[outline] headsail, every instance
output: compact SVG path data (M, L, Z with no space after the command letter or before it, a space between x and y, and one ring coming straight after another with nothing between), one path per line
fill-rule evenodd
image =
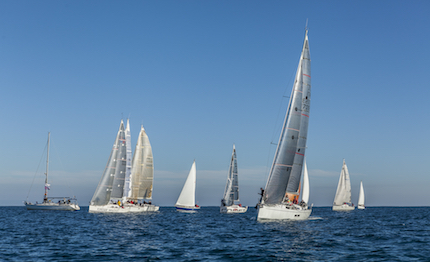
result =
M113 182L115 177L118 172L118 167L117 163L122 161L117 161L118 159L119 152L122 146L124 134L124 125L122 120L120 126L120 127L115 140L111 153L104 171L100 181L91 201L91 205L107 205L111 197L112 191ZM122 187L121 189L121 195L122 193Z
M310 189L309 182L308 170L307 169L306 160L304 160L303 180L302 200L307 204L308 204L309 198Z
M365 198L363 184L361 180L360 187L358 202L359 207L360 206L364 206Z
M142 125L140 132L133 157L132 170L132 192L130 198L134 200L141 199L152 199L153 179L154 168L153 165L153 157L152 150L149 139Z
M339 206L337 205L342 205L345 203L351 203L351 189L350 178L347 166L345 162L345 160L343 160L343 164L340 176L336 193L334 201L334 205Z
M295 80L284 122L274 159L266 186L263 198L263 202L269 204L276 204L282 202L286 193L292 193L297 194L300 182L306 146L310 105L311 83L310 55L307 32L306 30L305 38Z
M239 194L238 177L237 162L235 146L233 144L233 150L231 158L229 172L228 176L225 190L223 198L223 202L226 206L230 206L234 204L234 201L239 201Z

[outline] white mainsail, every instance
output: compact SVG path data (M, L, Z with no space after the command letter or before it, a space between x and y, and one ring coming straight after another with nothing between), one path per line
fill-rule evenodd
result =
M365 205L364 207L365 198L363 184L361 180L360 187L358 202L358 208L360 209L364 209Z
M143 126L142 126L140 131L133 158L132 169L132 190L130 198L134 200L141 199L152 199L153 180L154 176L153 157L151 145L148 137Z
M127 119L127 123L125 131L126 152L126 166L125 179L123 193L123 199L128 198L130 197L131 189L131 180L132 176L131 167L132 169L131 163L132 165L131 159L132 155L131 142L131 134L130 130L129 119Z
M181 206L194 207L195 205L195 198L196 178L196 166L195 161L194 161L185 183L177 201L175 205L176 206Z
M334 206L340 206L346 203L347 204L351 204L351 188L350 177L347 166L344 159L343 159L343 163L341 172L335 197L334 200Z

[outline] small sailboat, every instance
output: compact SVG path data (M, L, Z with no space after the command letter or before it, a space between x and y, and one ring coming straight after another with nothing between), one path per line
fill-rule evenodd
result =
M125 129L122 119L118 132L107 164L97 188L90 203L89 212L104 212L121 213L138 212L159 211L159 206L151 204L153 185L153 160L152 149L147 135L144 128L141 128L132 161L131 157L132 153L131 148L131 138L129 120L127 120L127 125Z
M45 192L44 197L42 203L33 203L25 201L24 203L28 211L29 210L52 210L71 211L75 211L80 210L80 208L75 197L48 197L48 190L50 190L50 185L48 182L49 159L50 137L50 132L48 133L47 150L46 170L45 175Z
M194 161L184 185L177 201L175 205L177 211L184 212L194 212L200 209L200 207L199 206L195 204L195 199L196 177L196 166L195 161Z
M230 163L229 173L223 198L221 201L220 212L223 213L245 213L249 207L245 206L245 207L239 204L239 195L238 174L237 163L235 146L233 144L233 150Z
M364 206L365 199L364 190L362 181L361 180L360 187L358 202L358 207L356 208L361 209L365 209L365 204Z
M312 209L304 199L300 204L298 201L300 182L305 165L304 161L305 155L310 108L311 88L311 81L310 56L308 36L306 31L300 59L283 126L267 182L264 190L262 189L260 202L257 206L258 210L257 220L267 220L282 219L301 220L306 219L310 216Z
M343 159L343 163L341 172L335 197L332 209L336 211L347 211L354 210L355 206L351 203L351 188L350 177L347 166L344 159Z

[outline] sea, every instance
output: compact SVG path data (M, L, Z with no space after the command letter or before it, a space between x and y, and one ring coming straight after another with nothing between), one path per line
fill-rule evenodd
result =
M205 207L193 214L177 212L174 207L160 207L160 212L135 214L96 214L88 212L88 207L84 207L79 211L29 211L23 207L0 207L0 261L430 261L430 207L369 207L364 210L356 210L348 212L335 212L329 207L314 207L310 219L302 221L282 221L260 222L256 220L257 210L251 206L246 214L221 214L218 207Z

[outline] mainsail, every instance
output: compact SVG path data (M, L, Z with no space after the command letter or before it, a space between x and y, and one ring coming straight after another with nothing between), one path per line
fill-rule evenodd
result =
M152 199L153 177L154 170L153 163L153 157L152 150L149 139L142 125L141 131L140 131L133 158L131 175L132 173L132 185L131 194L130 198L134 200L141 199Z
M131 139L131 134L130 130L129 119L127 119L127 125L125 131L126 151L126 169L124 186L123 193L123 197L125 198L130 197L131 189L131 181L132 173L131 171L132 167L131 156L132 158Z
M298 194L300 182L302 172L306 146L310 107L311 89L311 80L310 55L307 32L306 30L304 42L294 84L277 148L274 159L264 193L262 201L267 204L275 204L282 203L286 193Z
M336 193L334 201L334 205L337 206L342 205L345 203L351 204L351 190L350 177L347 166L345 162L345 160L343 160L343 164L340 176Z
M104 171L100 181L91 201L91 205L107 205L112 195L114 179L122 171L118 168L118 162L122 162L122 160L118 161L118 157L124 142L124 125L121 119L121 124L114 143L111 153ZM122 195L122 186L121 188L121 197Z
M233 150L231 158L229 172L228 176L225 190L223 198L223 202L226 206L230 206L234 204L234 201L239 201L239 194L238 177L237 162L235 146L233 146Z
M196 178L196 166L195 161L194 161L185 183L178 199L175 205L176 206L185 206L194 207L195 205L195 198Z

